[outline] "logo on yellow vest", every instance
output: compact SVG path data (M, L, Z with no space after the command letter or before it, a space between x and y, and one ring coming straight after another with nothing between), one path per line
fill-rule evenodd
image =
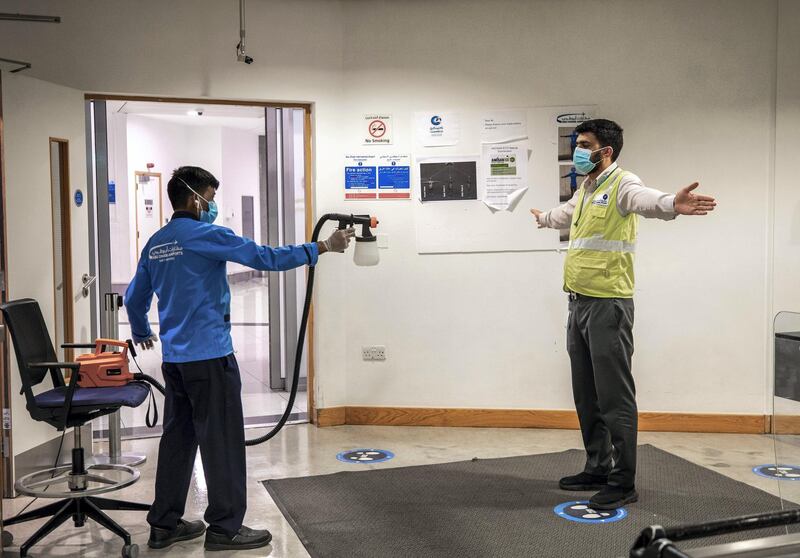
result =
M605 193L600 196L596 196L592 201L592 205L596 206L607 207L609 204L609 193Z

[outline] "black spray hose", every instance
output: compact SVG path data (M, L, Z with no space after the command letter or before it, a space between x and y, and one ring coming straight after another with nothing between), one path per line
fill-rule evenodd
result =
M276 435L284 426L293 410L298 388L307 326L312 298L314 281L315 267L310 265L307 278L306 294L298 337L290 396L285 410L278 422L269 432L260 437L245 441L245 446L253 446L266 442ZM333 214L325 214L318 221L312 233L311 242L316 243L323 226L328 220L339 220L340 224L351 225L358 223L363 224L365 216L360 216ZM157 389L161 394L165 396L165 388L158 380L146 374L140 372L133 375L135 379L147 382ZM128 343L135 361L136 352L130 339ZM158 416L157 411L152 425L148 419L148 426L154 426ZM368 222L369 216L366 216Z
M165 386L159 382L156 378L143 373L134 373L134 379L138 381L142 381L146 382L150 384L154 387L163 395L165 395Z
M143 382L147 384L149 396L148 406L145 419L146 425L150 428L156 427L158 420L158 408L152 389L154 387L165 397L165 386L157 379L144 373L136 360L137 355L133 341L128 338L127 343L133 361L140 372L133 374L134 380ZM152 419L150 412L152 407L153 412Z
M269 440L277 434L286 423L293 410L299 384L301 365L307 326L312 298L315 272L315 267L310 265L307 277L306 293L301 322L299 330L290 395L285 411L276 425L266 435L245 441L245 446L252 446L260 444ZM317 242L323 225L330 219L335 218L330 214L325 214L318 221L312 233L311 243Z

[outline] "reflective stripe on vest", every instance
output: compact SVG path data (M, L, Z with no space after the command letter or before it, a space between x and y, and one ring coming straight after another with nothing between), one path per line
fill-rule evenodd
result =
M592 194L587 194L584 185L579 191L578 205L572 219L569 248L564 267L564 290L599 298L632 298L634 288L634 273L633 268L638 219L636 214L621 215L617 207L618 191L622 178L628 173L618 168L607 177Z
M634 253L636 249L636 242L631 243L620 240L608 240L599 236L575 239L570 242L570 248L578 250L589 250L605 252L623 252Z

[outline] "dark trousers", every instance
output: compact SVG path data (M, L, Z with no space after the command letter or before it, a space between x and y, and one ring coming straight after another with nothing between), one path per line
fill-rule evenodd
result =
M567 346L571 361L573 394L587 456L585 472L600 475L609 474L609 485L625 488L633 487L635 483L638 417L634 380L631 371L631 360L634 348L632 332L634 317L634 305L631 299L603 299L579 296L570 301L567 337Z
M241 381L236 358L232 354L222 358L178 364L163 363L162 369L166 384L163 434L160 442L155 489L155 499L147 518L149 525L173 530L183 515L198 446L200 450L208 496L208 505L203 519L215 530L234 535L241 528L246 509L246 474L244 426L241 398Z

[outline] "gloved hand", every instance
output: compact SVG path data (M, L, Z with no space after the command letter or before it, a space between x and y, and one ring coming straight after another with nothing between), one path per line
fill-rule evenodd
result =
M136 344L143 350L149 350L154 347L154 343L159 342L157 337L153 332L149 337L142 341L138 341Z
M355 228L348 228L346 229L338 229L327 239L321 242L325 245L327 251L330 251L342 253L347 249L351 240L355 235Z

